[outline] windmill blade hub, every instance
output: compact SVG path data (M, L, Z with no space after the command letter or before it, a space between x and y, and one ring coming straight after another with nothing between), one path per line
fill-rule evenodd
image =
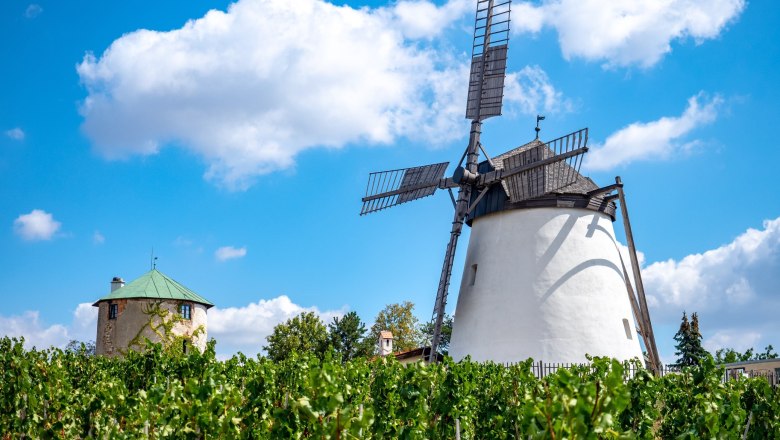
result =
M480 174L472 172L461 166L460 166L455 169L452 179L454 183L461 185L474 184L478 179Z

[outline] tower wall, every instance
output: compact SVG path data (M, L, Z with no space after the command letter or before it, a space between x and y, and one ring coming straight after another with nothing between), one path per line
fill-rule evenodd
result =
M516 362L531 358L548 362L585 362L586 354L612 357L623 360L642 356L629 301L611 219L603 213L591 210L571 208L534 208L503 211L475 219L472 228L455 316L450 353L456 361L468 355L475 361Z
M179 306L183 302L170 300L136 299L119 299L111 301L101 301L98 305L99 310L96 341L96 354L115 356L127 351L133 340L143 343L145 337L154 342L160 342L160 336L152 329L160 324L160 317L150 313L155 304L159 304L161 308L168 311L168 317L179 315ZM191 319L176 322L171 330L174 335L189 337L191 345L201 351L205 349L207 338L207 314L205 305L195 303L191 303ZM118 304L118 311L116 319L109 319L109 304ZM196 335L192 336L199 327L204 329Z

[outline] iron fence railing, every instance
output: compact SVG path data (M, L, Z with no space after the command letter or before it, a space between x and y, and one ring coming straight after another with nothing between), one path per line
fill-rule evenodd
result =
M743 378L765 378L771 386L776 387L780 384L780 378L774 371L768 370L746 370L741 367L732 367L725 369L721 379L722 383L732 380L737 380ZM548 375L553 374L562 368L573 369L586 373L593 372L596 367L587 363L546 363L542 361L536 361L531 364L531 371L534 376L541 379ZM633 364L625 365L624 375L626 380L632 377L640 370L645 370L644 367ZM663 366L659 371L659 375L663 377L670 374L678 374L683 370L677 366ZM512 363L505 363L504 366L513 366L518 364Z

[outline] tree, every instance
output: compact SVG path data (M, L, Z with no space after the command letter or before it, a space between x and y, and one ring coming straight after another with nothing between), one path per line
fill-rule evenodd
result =
M419 347L425 342L422 333L419 328L418 319L413 315L414 304L408 300L402 303L388 304L384 309L379 312L371 329L371 336L376 341L381 330L388 330L392 332L394 339L394 347L396 350L403 351L414 349Z
M311 352L322 358L327 348L328 336L327 329L319 317L312 312L306 312L275 326L272 334L267 337L268 345L263 347L269 358L275 361L280 361L286 359L293 353Z
M367 330L364 323L360 319L356 312L352 311L343 316L342 318L334 317L332 322L328 326L329 333L328 338L330 346L341 356L343 363L356 358L368 356L373 353L375 342L370 337L366 337Z
M778 354L773 351L774 350L772 345L771 344L766 347L765 346L765 351L754 356L753 360L759 360L776 359L778 358Z
M772 345L768 345L762 353L754 353L754 349L750 348L743 353L741 353L731 348L722 348L717 350L715 358L716 362L721 363L728 363L741 362L753 360L761 360L774 359L778 358L778 354L774 352L774 349Z
M717 350L716 349L715 358L716 363L730 363L746 361L751 359L753 353L753 349L751 348L744 353L744 354L730 348L722 348Z
M70 340L66 346L64 350L67 352L89 356L95 355L96 350L95 341L90 341L84 342L76 340Z
M708 354L702 345L702 336L699 329L698 317L697 313L693 313L691 317L691 322L689 322L686 314L684 311L680 328L673 338L679 343L675 347L677 351L675 354L679 357L676 363L679 366L691 366L698 365Z
M451 338L453 323L453 319L449 314L445 314L443 319L440 337L438 342L437 349L439 353L447 355L449 346ZM429 321L421 326L421 331L425 336L427 342L433 337L434 323Z

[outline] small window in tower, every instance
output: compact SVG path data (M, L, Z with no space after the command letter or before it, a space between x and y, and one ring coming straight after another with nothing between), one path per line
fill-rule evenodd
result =
M632 339L631 331L628 319L622 319L627 338L630 340Z
M470 281L470 286L474 286L476 281L477 272L478 266L477 264L474 264L471 266L472 270Z
M118 314L118 304L109 304L109 319L116 319Z
M387 339L385 341L385 345L389 347L390 341L391 340Z
M191 305L189 304L181 304L180 307L180 314L182 318L186 320L190 320L191 318Z

